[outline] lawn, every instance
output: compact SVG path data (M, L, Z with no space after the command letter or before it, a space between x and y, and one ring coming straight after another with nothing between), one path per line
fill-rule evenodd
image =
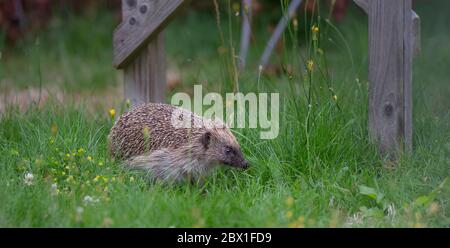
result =
M50 92L44 102L33 103L26 108L5 104L0 113L0 227L344 227L448 227L450 223L450 90L449 80L450 56L449 16L444 11L450 7L448 0L416 1L415 10L422 18L422 52L414 61L414 148L411 154L401 154L396 162L391 162L380 156L367 136L367 19L354 5L343 23L332 24L323 19L298 17L298 27L291 26L284 38L285 51L272 57L274 67L280 64L287 69L278 73L260 74L257 61L269 36L266 25L272 20L262 15L257 17L248 68L235 80L231 48L239 45L239 19L223 5L218 23L213 9L207 12L184 11L166 30L169 71L175 71L181 81L167 95L167 99L176 92L193 92L193 84L203 84L204 91L231 92L236 86L243 92L280 92L280 134L275 140L260 140L258 129L233 129L252 168L245 171L222 167L214 171L202 185L192 184L170 185L159 182L149 182L138 172L125 169L119 161L111 159L107 151L107 136L114 121L108 110L114 108L121 114L121 74L112 67L112 33L117 22L111 13L57 16L48 29L39 34L38 39L29 37L15 48L0 45L0 89L2 93L19 92L29 87ZM313 23L320 27L320 38L312 40L310 28ZM306 65L309 60L315 61L314 68L309 72ZM64 94L63 100L56 98L57 94Z

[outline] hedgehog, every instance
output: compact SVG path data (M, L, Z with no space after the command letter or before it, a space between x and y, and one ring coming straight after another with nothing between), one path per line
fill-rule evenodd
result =
M109 143L109 150L113 158L121 159L128 168L146 170L153 178L165 181L177 181L196 180L204 178L210 170L218 165L226 165L243 169L247 169L249 165L242 152L239 143L226 124L218 120L203 118L187 110L167 104L153 103L146 103L137 106L117 119L108 137ZM189 123L192 125L176 125L180 123Z

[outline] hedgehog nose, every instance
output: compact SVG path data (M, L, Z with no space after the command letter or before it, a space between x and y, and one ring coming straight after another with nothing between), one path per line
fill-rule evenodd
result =
M244 161L242 165L243 170L244 169L248 169L249 167L249 163L246 161Z

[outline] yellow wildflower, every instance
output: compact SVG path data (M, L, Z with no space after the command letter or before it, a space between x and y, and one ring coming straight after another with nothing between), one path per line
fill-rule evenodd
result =
M298 26L298 22L297 18L294 18L293 20L293 24L294 28L297 28Z
M315 25L313 25L311 29L312 32L315 33L315 34L319 32L319 28Z
M54 122L51 126L51 132L54 137L57 133L58 131L58 127Z
M305 219L304 216L300 216L299 218L288 225L288 227L293 228L303 228L305 227L304 222Z
M332 97L334 101L337 101L337 95L333 95Z
M288 206L292 206L294 202L293 196L292 198L291 196L287 198L286 201L286 205Z
M113 108L112 107L109 111L109 114L112 119L114 119L116 114L116 110Z
M93 182L97 182L101 177L98 175L93 179Z
M314 69L314 61L313 60L309 60L307 63L307 68L311 73Z
M249 5L248 4L244 4L244 9L245 13L249 13Z
M240 4L236 2L235 1L232 5L233 12L235 12L235 15L238 16L240 11Z
M288 219L292 218L293 214L293 212L291 211L287 211L285 215L286 218Z
M92 157L91 156L87 156L87 160L90 161L92 161Z

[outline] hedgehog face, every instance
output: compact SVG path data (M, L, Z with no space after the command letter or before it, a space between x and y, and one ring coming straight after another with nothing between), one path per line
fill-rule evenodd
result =
M249 168L249 163L245 159L243 154L238 144L233 140L223 139L220 137L213 137L210 132L206 132L206 133L202 135L202 144L206 150L205 155L210 158L216 162L234 167L245 169Z
M245 160L243 154L239 148L231 146L232 145L223 145L222 148L222 154L220 162L227 165L244 169L247 169L249 166L248 162Z

